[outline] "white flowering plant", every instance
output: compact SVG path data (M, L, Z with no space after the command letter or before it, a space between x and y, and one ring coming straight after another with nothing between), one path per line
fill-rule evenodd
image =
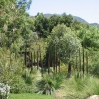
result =
M0 99L8 99L9 94L10 92L10 86L7 85L9 84L0 83Z

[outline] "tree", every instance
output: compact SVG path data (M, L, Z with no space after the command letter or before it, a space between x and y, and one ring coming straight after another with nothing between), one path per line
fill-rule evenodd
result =
M41 12L39 15L38 13L36 17L35 18L34 24L35 28L35 31L38 32L39 36L42 37L46 38L49 34L49 22L47 18L45 17L44 16Z
M69 14L70 15L66 15L64 12L62 15L62 19L61 23L64 23L67 27L71 27L72 21L73 23L73 17Z
M87 48L89 47L94 48L99 48L99 39L98 41L99 35L99 29L96 27L89 27L91 28L82 27L82 29L81 27L79 31L77 31L78 38L79 37L81 39L81 43L82 42L84 47Z
M19 7L17 6L17 2L24 2L21 0L14 0L10 1L12 0L7 0L7 2L4 1L6 0L2 0L0 1L2 4L0 11L1 9L2 13L0 15L0 25L1 23L0 28L1 40L0 40L2 43L2 45L7 47L8 48L9 48L14 45L17 45L18 48L24 44L26 40L30 39L29 38L29 36L31 33L34 34L33 32L34 30L33 22L34 24L33 18L32 20L26 12L25 13L26 9L22 6L24 6L24 4ZM20 43L20 37L21 39L22 40L24 41L21 42ZM27 0L23 1L27 4ZM4 5L8 4L7 5L7 6ZM19 47L18 44L20 45ZM23 44L22 42L24 42ZM25 11L22 11L23 10Z
M50 66L52 66L56 67L54 66L58 65L58 59L62 61L61 62L68 64L68 76L70 76L71 72L71 67L72 63L70 59L73 57L75 57L81 46L80 42L74 32L70 31L72 30L65 25L63 24L59 24L55 27L54 27L50 36L48 36L48 41L47 39L48 45L46 55L44 59L46 60L44 60L45 62L45 66L49 66L49 58L50 60L50 64L51 62ZM54 61L54 65L53 65L53 61Z
M75 56L76 52L77 52L81 45L80 46L80 42L75 34L75 33L72 32L71 29L66 26L66 25L63 24L59 25L61 24L57 25L58 26L54 27L51 34L48 38L48 46L47 50L50 51L51 55L50 57L54 57L53 54L54 56L54 51L55 49L54 48L56 47L56 51L58 54L58 56L60 56L61 61L65 63L67 63L70 57L71 57Z
M51 32L55 25L56 27L59 23L60 25L61 20L61 16L55 15L54 15L50 17L49 20L49 31Z
M51 32L53 28L59 24L60 24L64 23L67 27L71 27L71 26L73 19L71 15L69 15L63 14L62 16L58 15L55 15L55 14L52 16L48 18L46 18L41 12L39 15L39 12L35 18L34 27L35 25L35 31L36 31L41 35L43 35L41 36L45 38L49 35L50 35Z

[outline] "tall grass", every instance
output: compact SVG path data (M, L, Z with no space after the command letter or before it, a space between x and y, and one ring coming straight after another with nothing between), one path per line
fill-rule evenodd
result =
M95 77L88 75L84 75L84 77L77 77L77 75L75 75L70 78L64 83L65 87L64 90L65 88L66 95L66 99L85 99L90 96L93 95L99 95L99 79Z

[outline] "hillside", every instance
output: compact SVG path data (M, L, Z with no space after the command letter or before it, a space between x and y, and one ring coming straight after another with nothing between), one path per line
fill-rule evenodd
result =
M77 16L73 16L73 19L75 19L83 23L87 24L89 23L85 20Z
M44 14L45 17L49 17L53 16L53 14Z
M91 26L95 26L99 27L99 24L97 23L88 23L87 21L80 17L76 16L73 16L72 14L73 19L75 20L75 19L85 24L89 24ZM50 14L48 13L43 15L46 17L54 16L52 15L54 14ZM60 16L62 15L56 14L54 15L58 15Z
M99 24L97 23L90 23L90 26L95 26L99 27Z

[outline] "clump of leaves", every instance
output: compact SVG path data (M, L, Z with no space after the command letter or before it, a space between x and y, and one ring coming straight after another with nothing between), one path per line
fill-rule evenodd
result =
M36 92L43 94L50 94L51 95L55 93L55 89L59 88L62 83L63 79L62 75L58 74L57 74L53 76L53 74L51 75L47 75L41 80L37 83Z

